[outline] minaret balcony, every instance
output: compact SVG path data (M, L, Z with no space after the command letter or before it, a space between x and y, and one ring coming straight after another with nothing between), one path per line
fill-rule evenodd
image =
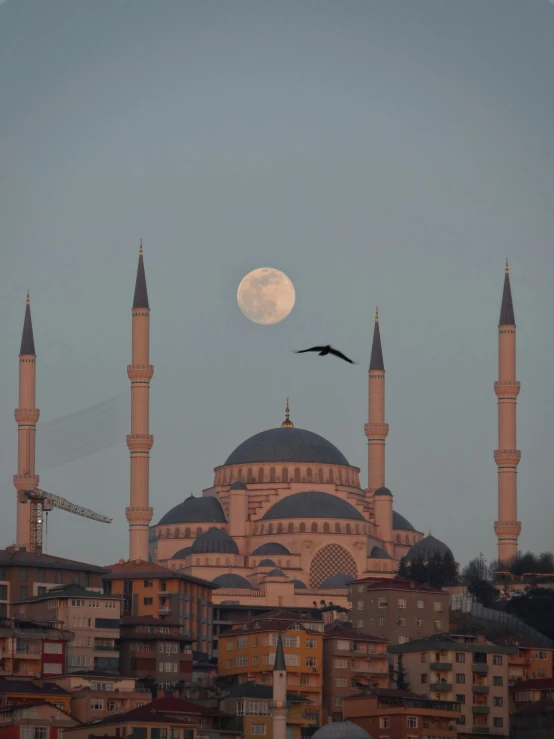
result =
M39 419L40 413L39 409L33 408L19 408L14 410L14 415L16 422L20 425L33 425L37 423Z
M153 445L154 441L154 436L149 434L131 434L126 437L127 446L131 452L149 452Z
M520 381L505 380L494 382L494 387L495 393L499 399L515 399L519 395L520 389Z
M18 491L33 491L37 489L39 482L39 478L37 475L33 475L26 473L19 475L15 475L13 479L14 485Z
M132 364L127 366L127 370L128 378L133 382L148 382L152 379L154 371L153 365L144 365Z
M153 509L150 507L145 507L131 506L126 508L126 515L127 521L131 524L149 524L153 516Z
M494 529L495 533L498 538L518 538L521 531L521 522L516 521L508 522L496 521L494 524Z
M369 423L364 425L364 429L366 437L371 441L372 439L383 441L388 436L389 430L389 425L386 423Z
M494 458L496 463L498 467L517 467L520 461L521 457L521 453L519 450L501 449L499 450L495 450L494 454Z

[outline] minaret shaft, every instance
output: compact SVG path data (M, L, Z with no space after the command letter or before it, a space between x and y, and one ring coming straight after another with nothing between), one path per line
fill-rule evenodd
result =
M498 398L498 448L495 452L495 459L498 469L498 519L494 526L498 541L498 559L503 562L508 562L516 556L518 551L518 539L521 529L521 524L517 519L517 468L521 455L517 448L517 434L516 404L521 385L516 379L516 330L509 276L506 266L506 270L499 328L498 356L499 360L498 373L499 379L495 384L495 392Z
M149 454L153 444L153 437L149 432L149 399L150 381L153 375L153 368L149 362L149 347L150 335L149 322L150 312L147 294L142 251L141 247L132 315L132 364L128 366L127 371L131 384L131 434L127 436L127 444L130 451L130 505L126 510L126 516L129 523L129 558L133 560L140 559L148 562L149 544L149 526L153 512L149 505Z

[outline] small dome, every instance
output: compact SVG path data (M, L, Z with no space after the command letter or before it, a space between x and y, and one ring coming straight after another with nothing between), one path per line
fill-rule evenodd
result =
M329 577L319 585L319 589L343 589L347 588L348 584L354 580L355 580L356 576L351 574L345 573L338 573Z
M192 495L184 501L173 508L160 519L158 525L190 523L222 523L226 522L225 516L222 508L218 500L214 496L200 497L194 497Z
M294 579L291 581L294 586L294 588L299 590L302 589L307 589L307 588L306 584L301 581L297 579Z
M290 495L280 500L265 513L261 520L301 518L321 518L359 520L365 520L361 512L352 505L338 496L318 491L308 491Z
M333 444L322 437L310 431L296 428L286 427L266 430L251 437L238 446L226 460L225 465L251 464L276 462L293 463L331 464L345 466L349 466L349 462L345 457Z
M333 722L324 725L320 728L312 735L312 739L372 739L371 735L358 725L350 722Z
M192 547L193 546L189 546L182 549L175 553L171 558L172 559L184 559L187 555L191 553Z
M226 589L232 588L239 589L252 589L251 583L245 578L235 573L224 573L212 580L212 583Z
M230 490L240 489L243 490L247 489L247 487L245 483L241 481L234 481L230 486Z
M390 555L382 548L378 546L373 546L368 556L374 559L391 559Z
M289 550L281 544L276 542L269 542L259 546L259 547L252 552L252 555L285 555L290 554Z
M388 496L392 497L392 493L391 492L388 488L384 487L380 487L375 491L374 495L377 496Z
M279 568L275 568L269 572L267 576L273 576L286 577L285 573L280 569Z
M203 533L196 539L191 547L191 553L201 553L239 554L238 546L233 539L223 530L214 527Z
M415 531L415 530L411 523L400 514L393 510L393 523L392 521L393 530L411 531Z
M257 566L260 567L266 567L270 566L271 567L275 567L276 563L272 560L268 558L267 558L260 561Z
M422 557L423 560L427 562L431 559L434 554L439 554L443 556L447 553L453 554L452 553L449 547L441 541L430 534L411 547L405 557L408 562L418 557Z

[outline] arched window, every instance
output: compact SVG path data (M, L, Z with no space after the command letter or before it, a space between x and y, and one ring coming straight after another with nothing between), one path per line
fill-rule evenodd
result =
M318 478L320 483L323 483L324 481L324 476L323 469L320 468L318 471Z
M286 562L286 567L289 568L291 567L291 562L292 561L288 560Z
M242 474L243 476L242 468L239 468L237 474L237 479L238 481L242 481Z
M204 559L204 565L206 565L206 567L209 563L209 561L207 557L205 558Z
M310 482L312 481L312 470L311 468L307 468L306 474L307 478L307 481Z
M288 527L288 533L293 533L294 531L294 524L291 522L289 522Z
M166 529L165 536L165 538L170 538L170 530L168 529Z
M264 533L264 525L262 524L260 528L260 534L263 535Z
M306 527L305 523L301 522L299 528L300 533L304 533L306 531Z
M282 560L279 559L277 562L277 564L279 568L282 567Z
M202 533L202 529L201 527L197 527L196 532L196 537L199 537Z
M216 566L219 566L220 564L220 558L216 558Z
M270 524L268 526L268 534L272 534L273 532L273 526L274 525Z
M329 469L329 481L330 483L334 483L334 473L332 469Z
M259 483L263 483L264 481L264 471L263 467L259 467L258 470L258 481Z
M339 476L339 484L342 485L343 483L343 478L342 471L340 468L338 472Z
M335 526L335 533L341 533L341 527L340 523L336 523Z
M311 532L313 533L317 533L318 529L318 526L316 522L312 522L311 527Z
M359 525L357 523L355 526L355 534L359 535L358 534L360 533L359 529Z
M401 537L398 533L396 536L396 543L400 544L401 542Z
M185 538L190 538L191 534L191 532L190 528L186 528L185 531Z
M253 483L253 473L252 468L248 468L247 475L247 482Z
M296 467L294 473L294 480L295 482L299 482L301 481L300 472L300 468Z
M347 523L346 526L346 532L347 534L351 534L351 528L350 524Z
M231 563L231 562L230 558L226 558L225 563L228 567Z
M284 482L288 482L289 477L288 476L288 467L287 469L286 467L282 469L282 481Z
M323 526L323 532L325 533L329 533L330 531L330 527L328 522L325 522Z
M279 523L277 526L277 533L279 534L283 532L283 527L282 523Z
M276 472L274 467L272 467L271 469L270 467L270 472L269 481L271 482L275 482L276 476Z
M200 560L198 557L196 560L196 565L199 566L200 564Z
M406 533L405 538L405 542L408 546L410 542L409 540L409 537Z

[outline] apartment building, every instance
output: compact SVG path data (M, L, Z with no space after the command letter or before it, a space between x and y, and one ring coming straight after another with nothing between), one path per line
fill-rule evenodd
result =
M53 622L43 622L21 619L12 619L2 618L0 622L0 675L16 677L48 678L65 672L67 644L74 639L74 634L63 628L62 624L57 625Z
M352 606L351 617L353 626L363 631L385 638L392 644L399 644L433 634L447 631L449 627L449 593L405 579L386 579L362 578L349 585L349 597Z
M335 620L325 626L323 645L323 672L324 676L323 693L323 722L343 720L342 706L344 698L369 687L388 687L389 674L388 665L387 641L380 637L372 636Z
M508 660L517 653L517 648L492 644L480 636L453 635L445 633L401 644L389 645L388 649L397 670L399 661L403 664L411 690L419 694L427 693L433 700L444 700L461 703L461 714L458 720L458 733L491 733L507 737L509 729Z
M24 705L13 705L0 707L0 739L61 739L65 729L74 727L78 725L78 721L62 709L50 703L28 703Z
M108 571L103 568L42 553L32 552L12 547L0 550L0 617L6 617L11 615L10 606L12 602L26 599L44 592L52 587L74 583L89 588L101 591L103 587L102 576Z
M444 700L432 700L425 696L415 694L409 691L379 688L368 692L355 694L344 699L344 720L354 722L376 739L455 739L457 735L456 722L460 715L460 703Z
M0 707L6 707L14 705L34 705L40 703L49 703L67 713L70 713L70 694L54 682L37 679L31 680L27 678L8 678L0 677Z
M553 677L553 649L548 646L540 645L518 636L510 636L499 639L492 639L493 643L504 646L512 646L517 647L517 653L509 657L508 670L508 679L509 685L513 685L520 681L549 678Z
M124 618L121 623L120 648L120 666L121 674L151 680L161 690L173 690L192 680L192 639L184 634L184 626L148 616Z
M213 618L211 593L216 586L212 583L171 570L158 564L141 561L122 561L110 567L104 578L104 587L106 594L120 597L122 601L122 617L148 616L171 622L183 627L184 635L191 638L196 650L211 654L213 647Z
M554 678L533 679L522 681L510 686L510 712L517 711L532 704L543 702L554 702Z
M227 678L229 686L249 682L271 686L273 679L273 668L279 634L282 635L287 675L287 690L295 693L308 700L312 704L304 709L306 727L316 721L321 724L322 718L323 622L300 617L290 612L281 611L270 613L248 621L235 623L227 633L220 635L219 644L218 669L220 679Z
M137 689L135 679L122 677L112 674L92 671L90 672L76 672L60 676L54 682L70 694L70 704L71 714L82 723L87 723L107 717L117 713L123 713L142 706L151 701L152 693Z
M41 594L14 603L12 608L25 617L44 621L51 620L61 624L71 630L76 636L67 649L67 669L60 672L88 669L93 670L106 670L118 672L119 666L119 650L118 645L121 602L119 598L85 588L77 584L54 587Z

